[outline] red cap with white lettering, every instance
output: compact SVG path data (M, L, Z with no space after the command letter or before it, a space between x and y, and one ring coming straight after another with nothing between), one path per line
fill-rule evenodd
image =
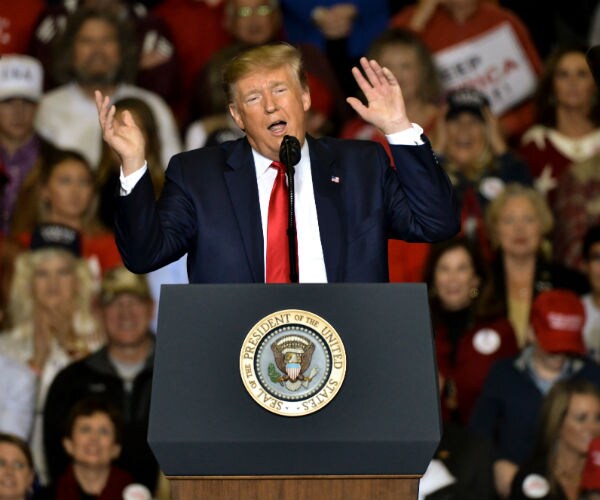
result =
M534 300L531 311L531 323L537 340L541 348L548 353L566 353L585 354L586 350L583 340L582 331L585 319L585 313L583 305L579 297L574 292L567 290L556 289L541 292Z

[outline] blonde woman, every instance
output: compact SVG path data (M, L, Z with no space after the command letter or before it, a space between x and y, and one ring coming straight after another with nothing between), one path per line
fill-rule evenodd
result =
M99 348L103 342L103 335L93 310L93 304L96 285L87 262L80 257L80 242L78 233L70 227L53 224L48 224L37 227L32 236L31 249L19 255L16 260L12 285L10 291L8 311L11 327L0 335L0 352L29 365L38 378L38 389L32 443L35 466L43 482L45 478L42 444L42 409L49 386L57 372L69 363Z
M486 213L486 226L495 253L492 268L492 276L482 291L481 306L491 314L506 314L513 325L520 348L525 345L531 304L535 295L544 290L555 288L567 288L581 294L587 290L587 282L583 276L553 262L551 256L547 239L550 235L553 227L553 219L549 207L543 198L535 189L517 184L509 184L502 193L489 204Z

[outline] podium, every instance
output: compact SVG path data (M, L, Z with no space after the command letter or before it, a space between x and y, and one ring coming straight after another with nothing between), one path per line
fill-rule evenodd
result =
M230 285L163 285L161 292L149 428L149 442L164 473L170 478L173 500L355 500L417 499L419 477L424 473L441 437L439 401L432 334L425 284L313 284L289 285L240 284ZM267 411L252 398L240 376L240 351L249 332L262 318L281 310L309 311L326 320L340 336L346 353L346 375L335 397L316 412L301 416L284 416Z

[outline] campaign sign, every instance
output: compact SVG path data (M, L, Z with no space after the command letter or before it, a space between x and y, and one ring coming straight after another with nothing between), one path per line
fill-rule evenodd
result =
M498 116L530 96L535 89L537 77L518 38L510 24L504 23L493 29L476 38L454 45L434 55L441 77L444 88L449 91L464 87L475 87L484 93L489 99L492 112Z

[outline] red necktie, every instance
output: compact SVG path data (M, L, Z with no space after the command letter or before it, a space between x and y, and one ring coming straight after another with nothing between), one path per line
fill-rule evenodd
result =
M290 283L289 245L287 236L288 214L288 188L286 182L286 166L279 162L274 162L269 166L278 170L277 176L274 182L269 202L267 236L266 265L266 283Z

